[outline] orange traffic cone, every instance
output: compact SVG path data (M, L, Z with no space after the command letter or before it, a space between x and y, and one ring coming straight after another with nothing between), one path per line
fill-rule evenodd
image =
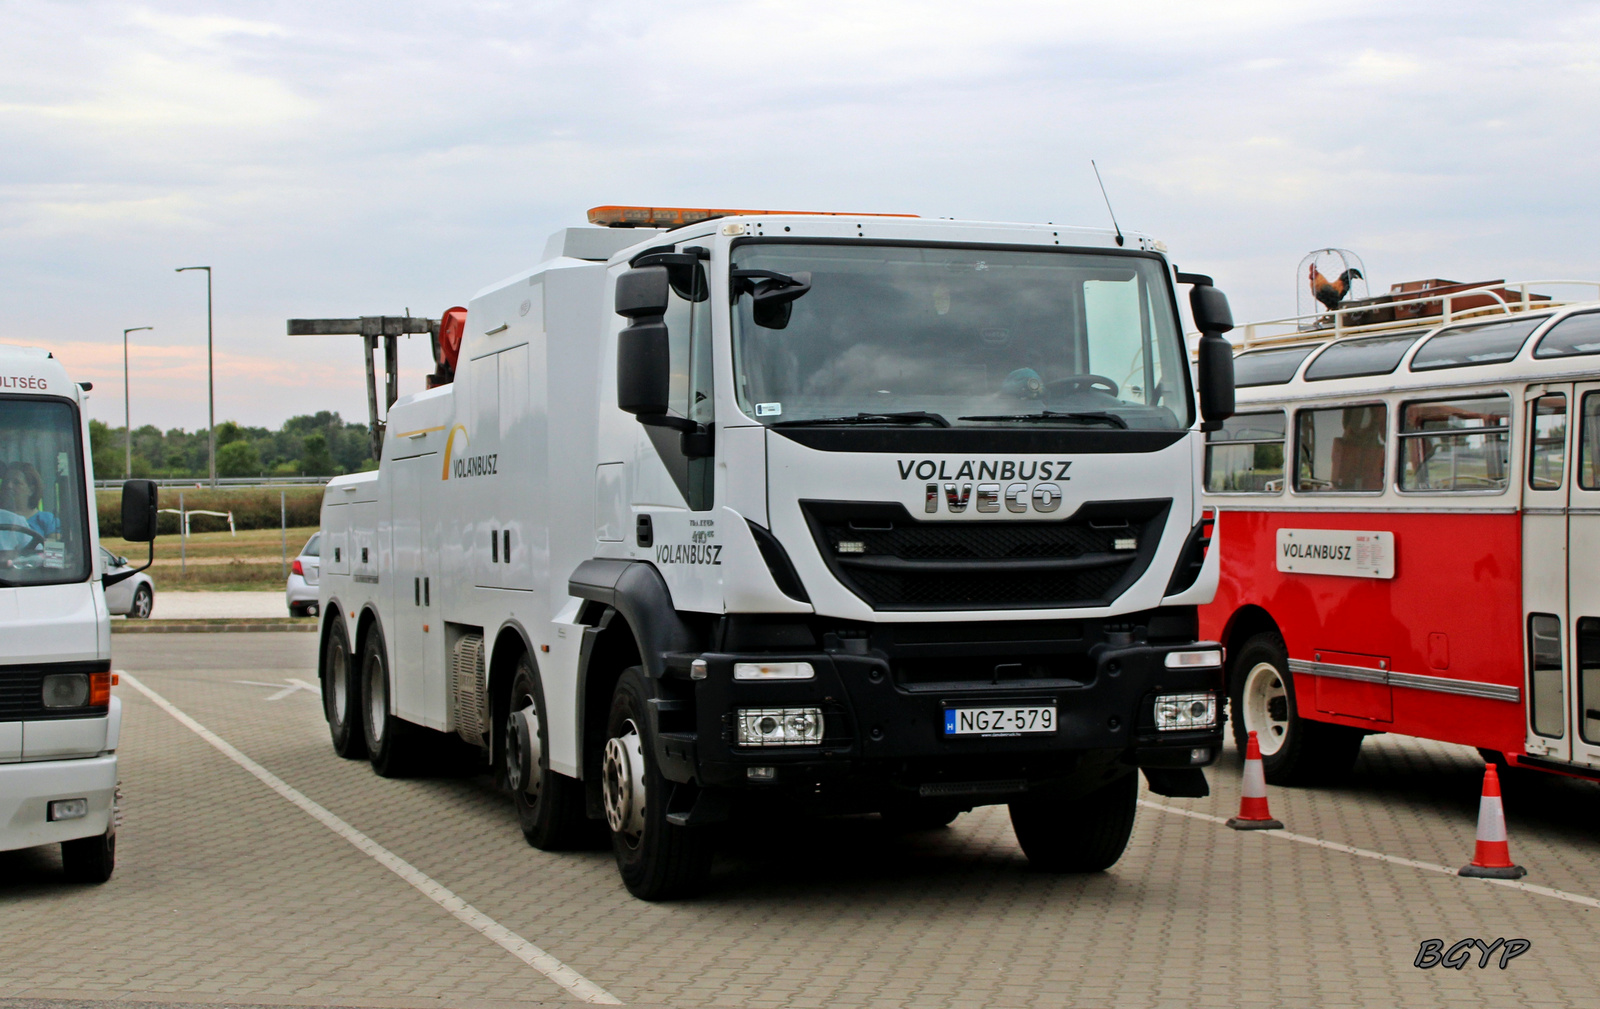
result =
M1527 869L1513 863L1510 857L1498 775L1495 763L1486 764L1477 826L1475 850L1472 862L1459 871L1460 876L1502 879L1515 879L1526 875Z
M1264 771L1256 731L1248 732L1239 814L1226 822L1228 827L1239 830L1283 829L1283 823L1271 817L1268 807Z

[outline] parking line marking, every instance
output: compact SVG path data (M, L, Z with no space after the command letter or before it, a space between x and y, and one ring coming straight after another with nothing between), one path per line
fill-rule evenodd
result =
M1253 831L1257 834L1310 845L1324 849L1412 868L1515 889L1600 910L1600 899L1514 880L1482 879L1459 876L1458 870L1445 866L1383 853L1282 830ZM1214 815L1139 799L1139 805L1160 811L1220 825L1226 825L1226 818Z
M274 791L401 878L444 909L582 1001L593 1004L623 1005L619 999L532 943L494 921L436 881L271 773L128 673L119 671L122 680Z

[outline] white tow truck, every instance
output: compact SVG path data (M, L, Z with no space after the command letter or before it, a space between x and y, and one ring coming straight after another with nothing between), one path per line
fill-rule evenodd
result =
M1198 499L1203 430L1232 413L1228 303L1205 276L1177 273L1154 239L1093 229L871 216L610 207L551 237L537 266L488 287L442 320L290 320L290 333L365 332L379 470L330 481L322 507L321 678L334 748L391 776L426 769L447 739L463 740L512 793L528 842L546 850L582 844L604 820L627 889L646 900L691 893L706 877L715 825L732 817L875 811L908 824L944 824L972 806L1005 803L1026 856L1043 869L1095 872L1120 858L1132 826L1140 767L1158 793L1201 796L1220 748L1221 650L1198 639L1196 605L1212 599L1218 567L1212 519ZM378 338L433 329L437 370L428 391L396 400L391 360L387 422L378 425L372 351ZM1202 341L1193 382L1175 292L1185 283Z
M0 346L0 851L60 843L65 875L78 882L104 882L113 872L117 813L117 755L121 716L120 699L112 694L109 615L102 584L138 573L140 567L115 576L103 571L83 403L88 386L71 382L64 367L47 350ZM155 486L149 481L129 481L123 497L124 536L135 541L153 541L156 513Z

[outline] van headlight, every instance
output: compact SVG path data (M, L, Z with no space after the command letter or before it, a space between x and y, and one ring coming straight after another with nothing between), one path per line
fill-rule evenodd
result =
M42 684L42 703L47 708L74 708L88 705L90 697L90 681L87 673L57 673L44 676Z
M1217 697L1212 691L1191 693L1160 695L1155 698L1154 711L1156 728L1160 731L1196 730L1213 728L1217 722Z

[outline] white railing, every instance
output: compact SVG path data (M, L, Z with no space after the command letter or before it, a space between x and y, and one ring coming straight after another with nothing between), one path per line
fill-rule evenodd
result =
M1536 280L1513 283L1486 282L1446 293L1424 291L1407 298L1335 309L1327 312L1248 323L1229 334L1238 352L1267 346L1342 338L1358 334L1380 334L1387 331L1435 326L1492 314L1506 315L1557 308L1583 301L1600 300L1600 281L1580 280ZM1350 325L1349 317L1399 308L1439 304L1440 312L1381 322ZM1594 289L1594 298L1533 300L1533 287L1576 286ZM1454 310L1456 299L1472 298L1479 299L1490 296L1496 304ZM1500 292L1517 291L1517 297L1509 301Z

